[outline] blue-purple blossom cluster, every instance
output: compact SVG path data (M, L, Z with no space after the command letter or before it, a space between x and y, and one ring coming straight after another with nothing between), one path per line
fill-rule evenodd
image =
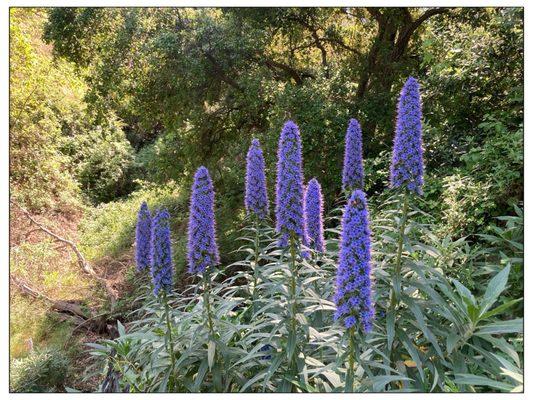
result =
M372 300L371 262L371 244L368 212L365 193L360 190L356 190L352 194L345 208L342 221L341 243L338 269L337 273L335 301L337 308L334 319L341 320L347 329L359 324L366 333L371 330L374 313L374 306Z
M309 247L310 247L321 253L323 253L325 249L324 242L323 217L323 200L320 183L314 178L308 182L308 184L306 189L304 205L305 209L305 222L307 234L307 239Z
M208 268L219 264L219 255L215 232L214 199L215 195L213 186L208 169L202 166L195 173L190 202L190 210L188 232L188 250L189 272L193 274L202 273Z
M152 268L151 270L154 289L153 290L155 295L158 295L161 291L170 292L172 287L172 279L173 271L169 221L170 217L167 210L164 209L157 212L152 222L152 241L151 248Z
M361 127L356 119L351 119L347 127L342 181L343 189L351 195L344 209L334 301L337 307L335 316L347 329L358 325L367 332L371 330L375 312L372 299L371 242L366 196L363 191L364 179ZM292 121L286 121L279 137L276 190L276 230L280 235L279 246L286 247L292 234L304 245L324 253L323 201L320 183L315 179L310 180L304 194L301 139L298 126ZM424 166L423 162L421 108L419 85L411 76L406 82L400 94L392 160L390 170L391 188L404 187L411 192L422 193ZM208 170L202 166L196 172L192 187L188 233L188 251L189 273L203 273L207 268L220 264L215 232L214 200L215 196L212 182ZM162 210L151 217L147 204L143 202L139 211L136 229L136 255L137 269L142 270L151 266L155 294L171 291L172 282L172 260L168 211ZM268 216L269 208L265 174L265 164L259 140L253 139L247 155L245 206L248 213L252 213L263 219ZM270 351L267 346L260 351Z
M290 235L292 234L301 239L304 245L306 240L303 204L303 196L304 192L303 185L302 156L300 133L297 125L292 121L287 121L283 127L280 136L278 146L277 180L276 189L276 231L281 234L279 243L280 247L287 247Z
M410 191L418 194L422 194L423 179L424 170L422 140L422 115L420 95L418 82L413 77L409 77L402 89L398 103L396 127L391 167L390 168L390 183L392 188L405 187Z
M247 155L246 183L245 186L245 206L248 213L253 213L262 220L268 215L269 209L269 204L267 192L265 173L265 165L262 150L259 142L257 139L253 139Z
M350 193L356 189L364 189L364 173L362 151L362 134L359 122L355 119L350 119L345 138L345 149L343 171L342 182L344 190Z
M136 229L136 260L137 270L141 271L151 266L151 241L152 219L147 203L143 201L138 213Z

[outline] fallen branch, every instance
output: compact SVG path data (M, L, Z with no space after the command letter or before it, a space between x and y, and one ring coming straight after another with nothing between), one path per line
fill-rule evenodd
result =
M75 244L75 243L58 235L34 219L30 213L24 208L10 198L10 202L18 208L38 229L44 232L56 240L69 246L76 255L79 265L83 271L95 279L101 282L105 288L111 302L111 308L113 308L118 295L115 290L105 278L99 276L85 259L84 257Z
M13 284L17 286L20 291L25 295L33 298L42 300L50 304L53 309L61 313L68 313L75 317L74 320L78 323L83 323L88 317L86 312L77 304L72 303L60 300L55 300L38 291L30 286L23 280L12 275L10 275L10 280Z
M52 299L41 292L32 287L25 281L10 274L10 282L19 289L22 295L41 300L50 304L51 308L57 312L59 320L71 322L74 326L71 332L70 336L80 328L84 327L88 330L98 334L104 333L109 335L113 328L107 324L108 313L95 314L90 311L86 312L77 304L66 301Z

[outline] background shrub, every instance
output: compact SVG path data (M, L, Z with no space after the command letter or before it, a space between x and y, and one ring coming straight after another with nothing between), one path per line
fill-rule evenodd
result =
M67 378L68 368L68 358L61 351L47 349L43 351L33 351L27 357L13 361L10 372L10 391L15 392L54 392L63 389L63 384Z

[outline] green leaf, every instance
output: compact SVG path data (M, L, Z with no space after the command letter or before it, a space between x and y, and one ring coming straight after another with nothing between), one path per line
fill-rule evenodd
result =
M329 370L325 370L320 373L335 387L335 388L340 387L342 383L340 378L338 374L333 371Z
M496 381L486 377L470 374L456 374L454 381L456 384L460 384L476 386L487 386L505 391L511 391L513 388L513 386L502 382Z
M467 310L469 305L477 306L477 303L475 298L470 291L470 290L463 285L458 281L456 279L452 279L452 281L457 289L460 295L463 300L466 300Z
M491 279L488 285L481 303L480 310L480 315L483 315L494 303L498 298L501 293L505 288L510 270L510 266L508 266Z
M378 375L380 376L375 376L371 378L370 378L372 382L374 391L378 392L383 390L387 384L397 381L412 381L412 379L404 376L398 375Z
M287 349L287 356L288 360L292 359L295 352L296 346L296 336L294 331L290 330L288 338Z
M216 343L212 340L210 340L208 344L208 365L210 371L213 367L215 355L216 349Z
M521 318L511 320L494 322L494 323L478 327L476 331L476 335L491 334L516 333L523 333L523 319Z
M415 317L419 327L422 331L424 335L427 339L433 346L438 355L444 360L444 356L435 336L432 331L428 327L422 313L419 307L412 299L408 299L406 302L410 308L412 313Z
M124 336L126 334L125 329L123 325L120 321L121 320L117 320L117 328L120 336Z
M508 376L515 381L521 384L523 383L523 374L518 373L514 371L509 370L504 368L502 368L502 374L506 376Z
M460 336L455 334L449 331L446 337L446 350L448 354L451 354L458 342L461 338Z
M264 391L269 380L277 370L281 364L283 360L283 356L281 353L279 356L275 357L271 365L268 370L267 374L265 375L265 379L263 385L263 391Z
M416 364L417 369L422 382L425 382L425 376L424 372L422 368L422 362L419 356L419 351L415 345L411 341L408 336L403 330L399 330L398 335L400 340L406 348L411 357Z
M523 300L523 298L518 298L520 299L514 299L502 304L499 306L495 308L490 311L486 312L482 315L480 319L487 319L491 317L501 313L510 307L519 302Z
M200 388L208 369L208 365L207 360L204 359L200 365L194 384L195 392L199 392Z
M387 343L387 347L389 351L392 349L392 346L395 334L395 328L394 330L395 320L395 313L393 312L388 312L386 317L386 321Z

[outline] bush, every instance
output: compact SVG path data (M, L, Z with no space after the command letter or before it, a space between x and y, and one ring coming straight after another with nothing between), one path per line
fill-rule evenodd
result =
M54 61L50 49L44 47L40 41L43 23L46 18L46 11L33 8L13 8L10 12L10 123L9 127L10 141L10 185L12 185L14 197L21 203L34 210L48 209L78 203L78 191L75 181L69 173L69 160L60 150L63 126L76 130L85 116L82 99L85 91L85 85L82 79L76 76L73 65L63 60Z
M67 377L68 359L65 354L57 350L47 349L42 351L33 351L25 358L14 360L11 366L10 377L10 391L15 392L54 392L62 389L63 384Z
M130 178L134 165L134 152L123 131L121 122L111 114L107 119L80 134L65 138L62 148L63 152L70 154L71 163L74 167L74 175L84 193L95 203L105 202L115 199L128 193L134 188Z

